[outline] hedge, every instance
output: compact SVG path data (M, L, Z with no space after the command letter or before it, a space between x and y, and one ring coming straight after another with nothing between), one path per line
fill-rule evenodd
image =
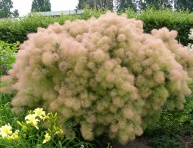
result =
M19 41L21 43L27 39L27 34L37 32L37 28L40 27L47 28L49 24L51 24L55 22L60 22L58 23L63 24L65 20L72 20L77 19L73 16L66 15L62 15L59 17L55 17L47 16L35 15L33 16L27 16L23 18L9 19L4 19L0 20L0 39L9 43L14 43L17 41Z
M36 32L38 27L41 27L46 28L51 24L55 22L60 22L58 23L62 24L67 20L87 19L91 17L91 16L98 17L105 12L95 10L91 11L87 9L85 9L84 13L80 15L61 15L60 17L42 16L41 15L27 16L23 18L13 19L6 19L0 20L0 39L9 43L16 43L14 42L18 41L21 43L27 39L27 34L31 33ZM182 11L174 12L173 11L168 9L166 10L160 10L148 9L139 13L133 11L129 9L126 9L125 13L127 14L129 18L135 18L143 21L144 23L144 31L148 33L154 28L158 29L159 28L166 27L170 30L176 30L178 31L178 35L177 40L184 45L186 45L190 42L193 43L193 42L188 39L188 36L190 32L190 28L193 28L193 13L186 12Z
M189 13L188 11L173 11L169 9L157 10L156 10L152 8L151 9L147 9L144 11L140 13L133 12L133 11L128 9L126 12L127 12L129 18L135 18L143 21L144 23L144 31L148 33L151 32L152 29L158 29L163 27L167 27L170 30L176 30L178 31L178 35L177 40L184 45L188 45L189 42L193 43L191 40L189 40L190 29L193 28L193 13Z

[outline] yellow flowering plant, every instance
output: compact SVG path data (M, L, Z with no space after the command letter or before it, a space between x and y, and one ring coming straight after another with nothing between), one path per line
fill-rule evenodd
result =
M39 129L38 126L38 122L41 121L36 118L38 116L34 114L30 114L26 116L25 119L27 124L30 124L36 128Z
M5 125L0 128L0 137L4 138L5 139L10 140L19 139L18 132L19 134L19 130L17 130L14 132L13 133L12 128L10 124L9 123Z
M29 140L34 143L34 141L38 141L38 143L44 144L49 142L51 139L57 135L61 135L63 131L62 130L62 129L57 126L56 125L57 114L50 113L46 114L46 112L42 109L44 108L36 108L35 110L31 110L27 112L29 113L25 116L24 121L17 121L18 126L19 124L20 130L16 129L14 133L13 130L13 128L9 123L1 126L0 129L0 139L8 140L9 142L12 141L16 141L23 140L27 139L29 142ZM43 125L45 123L49 125L49 126L46 130Z
M51 138L52 137L48 134L50 133L45 132L47 133L44 135L45 138L42 143L44 143L48 142Z

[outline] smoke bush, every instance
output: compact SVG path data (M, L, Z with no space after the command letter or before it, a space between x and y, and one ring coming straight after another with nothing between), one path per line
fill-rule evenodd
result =
M133 140L137 136L141 135L146 127L158 121L161 110L163 106L173 110L175 108L182 109L185 102L185 96L190 94L191 90L187 88L192 76L193 54L176 41L177 32L164 28L157 30L153 30L151 34L144 33L143 28L143 23L134 19L127 19L126 15L119 16L113 13L108 12L97 19L92 18L87 21L79 20L72 22L67 20L63 26L57 23L50 25L47 29L39 28L37 33L28 35L28 40L21 45L13 68L9 71L9 75L1 78L1 82L5 82L9 85L0 89L3 93L14 93L16 94L12 102L15 110L23 108L34 108L41 107L50 112L58 112L58 117L57 124L63 125L64 135L71 138L75 135L74 126L79 127L82 135L85 139L90 140L104 133L108 133L110 137L118 139L120 143L124 144L129 140Z

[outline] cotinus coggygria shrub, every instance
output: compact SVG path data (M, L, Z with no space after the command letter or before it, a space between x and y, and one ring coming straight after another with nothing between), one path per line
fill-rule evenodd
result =
M191 90L187 86L191 82L193 61L193 54L175 40L177 33L164 28L157 30L153 30L151 34L144 33L143 28L143 23L134 19L128 19L124 14L120 16L113 13L108 12L97 19L93 18L86 21L82 20L78 20L73 22L67 20L63 26L57 23L50 25L47 29L39 28L37 33L27 35L29 39L21 45L19 51L16 56L16 61L8 75L1 78L1 81L7 83L7 86L0 88L1 92L15 94L12 104L15 110L26 108L32 109L41 107L50 112L58 112L58 118L57 123L63 127L65 137L73 137L75 133L74 127L79 128L83 137L88 140L92 140L96 137L104 133L108 133L111 138L116 139L123 144L130 140L134 140L136 136L141 135L146 127L158 121L161 110L163 106L173 110L175 108L182 109L185 102L185 96L190 94Z

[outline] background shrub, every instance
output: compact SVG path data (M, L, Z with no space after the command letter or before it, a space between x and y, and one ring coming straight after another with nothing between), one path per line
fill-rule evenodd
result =
M9 19L4 19L0 21L0 39L9 43L14 43L18 41L21 43L27 39L27 34L37 32L37 29L38 27L47 28L49 24L53 24L55 22L62 24L67 20L73 20L78 18L78 16L62 15L59 16L61 17L54 17L48 16L36 15L30 16L30 15L23 18Z
M0 40L2 40L11 43L16 43L14 42L18 41L21 43L27 39L27 34L37 32L37 28L40 27L47 28L49 24L53 24L54 22L58 22L59 24L63 24L67 20L73 20L82 19L86 20L93 16L97 18L101 15L105 13L107 11L95 10L91 10L87 7L86 7L83 14L79 15L62 15L59 17L44 16L38 15L28 16L23 18L17 19L5 19L0 21ZM164 27L166 27L170 30L177 30L178 32L177 40L182 44L187 46L189 42L193 43L193 41L188 40L188 35L190 32L190 28L192 28L193 26L193 13L190 14L189 12L181 11L177 11L173 12L173 11L168 9L162 10L154 10L153 8L149 8L139 13L135 12L130 9L126 9L125 11L130 19L131 18L135 18L143 21L144 23L144 30L146 33L150 33L152 29L156 28L157 29Z
M193 24L193 13L189 13L188 11L173 11L170 9L164 9L156 10L153 8L149 8L147 9L142 11L141 13L137 13L133 11L130 9L126 10L126 14L127 13L129 18L135 18L143 21L144 23L144 31L148 33L150 33L152 29L158 29L163 27L167 27L170 30L176 30L178 33L177 40L184 45L188 45L189 42L193 43L189 38L190 29L192 28Z
M129 140L133 140L136 135L141 135L144 129L152 124L156 123L159 119L163 106L172 109L176 108L183 109L183 105L186 101L184 97L192 92L188 86L192 76L193 54L176 41L177 32L163 28L158 30L154 29L150 35L143 32L143 22L132 19L127 19L126 15L119 16L112 13L108 13L96 19L92 18L87 21L79 20L72 22L67 20L63 26L57 23L50 25L47 29L39 28L37 33L27 35L29 39L22 44L16 58L16 62L11 70L9 70L9 75L2 77L1 81L9 85L0 89L3 93L16 93L12 102L15 110L23 108L32 108L42 107L46 110L58 113L58 124L63 126L65 136L73 138L77 127L80 130L83 137L87 140L93 140L95 136L100 136L103 132L108 133L110 137L118 139L120 143L124 144Z

